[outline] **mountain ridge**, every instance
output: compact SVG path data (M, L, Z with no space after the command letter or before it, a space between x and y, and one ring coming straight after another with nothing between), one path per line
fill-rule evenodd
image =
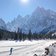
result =
M4 23L6 25L6 29L9 31L15 32L16 31L17 33L18 28L22 29L23 32L28 33L30 29L31 30L33 34L34 32L38 33L46 30L44 29L47 29L48 31L48 27L52 26L53 24L55 26L54 29L55 31L56 26L56 12L53 11L49 9L46 10L46 9L39 7L38 7L34 10L36 11L32 11L34 12L30 15L25 15L27 16L23 17L20 15L16 16L18 17L16 18L12 21L6 24ZM51 30L49 30L49 31L50 31Z

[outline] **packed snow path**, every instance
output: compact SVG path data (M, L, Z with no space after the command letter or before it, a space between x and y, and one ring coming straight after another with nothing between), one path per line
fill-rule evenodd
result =
M35 54L39 55L37 56L42 56L42 55L45 51L45 47L47 47L53 43L56 42L56 40L37 40L39 41L35 41L29 42L31 41L26 41L22 42L24 41L20 42L10 41L0 41L0 56L33 56ZM13 48L13 52L12 55L9 55L10 51L9 51L11 47Z

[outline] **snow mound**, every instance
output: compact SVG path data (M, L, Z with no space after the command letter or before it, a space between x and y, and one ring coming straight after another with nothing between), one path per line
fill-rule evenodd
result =
M45 53L46 56L56 56L56 42L54 43L48 47L46 48ZM48 53L48 54L47 55L47 53Z

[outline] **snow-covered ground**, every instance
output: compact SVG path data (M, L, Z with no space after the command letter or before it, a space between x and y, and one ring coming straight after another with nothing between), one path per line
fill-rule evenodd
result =
M42 40L34 41L34 40L30 42L31 41L25 40L27 41L22 42L24 41L19 42L18 40L18 42L14 41L0 41L0 56L34 56L32 55L36 54L39 56L43 56L41 55L45 52L45 48L52 44L52 43L56 42L56 40ZM9 55L10 51L9 53L10 48L13 48L13 52L12 55Z

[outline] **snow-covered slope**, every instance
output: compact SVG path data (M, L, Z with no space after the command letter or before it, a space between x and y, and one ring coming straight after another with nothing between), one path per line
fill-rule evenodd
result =
M18 30L18 28L22 29L24 31L27 27L27 22L29 18L29 16L28 15L24 17L23 17L19 15L18 16L18 17L14 19L11 23L7 23L7 30L12 31L14 32Z
M0 18L0 29L6 30L6 25L4 21L3 22L2 18Z
M44 29L39 33L41 33L45 34L51 32L56 32L56 26L55 25L51 25L53 26L50 26Z
M29 25L30 29L32 29L32 31L37 31L38 32L43 31L41 30L51 27L53 24L55 29L56 27L56 13L50 10L47 10L43 8L39 8L39 6L32 14L31 19ZM52 29L53 29L53 28L52 27ZM47 29L47 30L48 30L49 29Z
M36 33L43 31L41 30L47 29L48 31L48 27L50 27L54 25L55 26L51 29L53 30L54 29L55 31L56 27L56 12L49 10L50 9L47 10L43 8L37 7L35 11L29 16L24 16L26 17L19 16L12 21L12 22L7 24L7 29L10 31L17 31L18 27L22 29L24 32L29 32L27 31L31 29L33 33L34 32L38 32Z

